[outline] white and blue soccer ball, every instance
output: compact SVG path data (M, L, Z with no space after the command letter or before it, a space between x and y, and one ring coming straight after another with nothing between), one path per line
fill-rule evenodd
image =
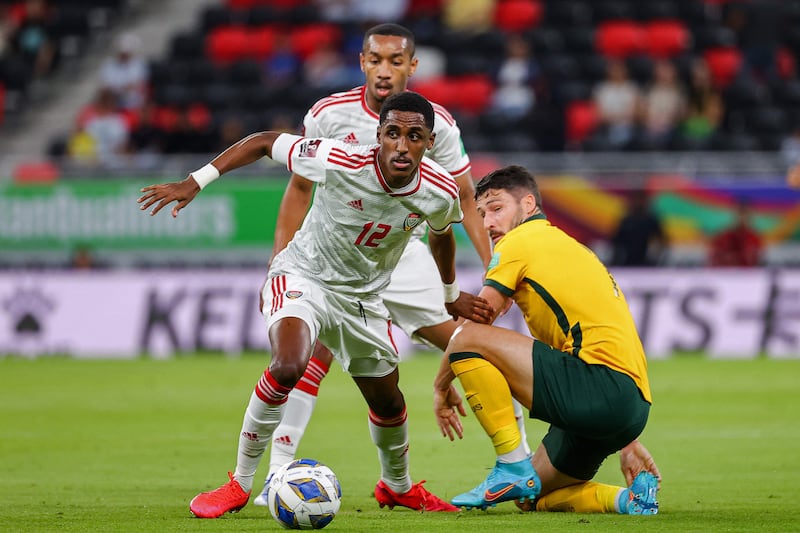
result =
M341 500L341 487L336 475L329 467L313 459L299 459L283 466L274 473L269 481L268 506L273 518L286 529L322 529L331 522L340 508Z

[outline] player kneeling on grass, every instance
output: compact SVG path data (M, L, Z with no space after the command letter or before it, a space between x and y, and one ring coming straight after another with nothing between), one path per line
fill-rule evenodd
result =
M369 431L377 448L382 472L374 493L379 504L429 511L456 511L460 510L427 491L421 483L412 484L409 469L407 408L399 385L398 354L391 336L391 320L380 295L389 282L392 273L417 224L426 223L431 230L429 241L443 285L455 284L455 241L450 225L462 219L456 182L442 167L422 155L434 144L434 111L430 103L417 93L404 92L387 99L381 110L376 145L352 146L339 141L268 132L252 134L221 153L208 165L180 182L145 187L139 201L143 210L153 206L153 214L175 201L173 216L195 198L200 189L224 173L267 156L287 164L288 169L320 184L304 224L287 246L274 258L261 293L261 308L268 326L273 358L251 394L240 432L236 468L229 482L212 491L199 494L190 502L190 509L197 517L214 518L243 508L248 501L258 463L282 417L288 395L302 377L317 339L329 347L343 368L349 372L369 406ZM492 313L487 302L463 292L446 307L451 314L486 322Z
M462 384L467 401L495 447L497 464L485 481L472 490L451 499L455 506L484 509L500 502L514 500L539 511L610 512L625 514L656 514L660 474L649 452L637 440L647 421L651 402L645 355L623 293L605 267L591 251L548 222L541 208L541 196L533 176L523 167L509 166L488 174L476 186L477 207L495 247L480 296L490 302L495 310L503 310L511 297L520 308L533 338L507 329L470 322L463 324L452 337L435 381L434 408L442 435L461 438L463 430L458 414L465 415L462 400L450 385L456 375ZM511 407L512 396L529 409L530 416L552 424L532 458L525 453ZM606 457L618 451L628 487L611 486L591 481Z

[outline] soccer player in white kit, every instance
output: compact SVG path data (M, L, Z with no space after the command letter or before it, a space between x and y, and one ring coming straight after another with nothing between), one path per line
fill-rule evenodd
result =
M222 174L267 155L318 184L313 205L295 238L273 260L262 293L262 312L267 320L273 357L250 397L240 433L236 468L228 483L215 490L199 494L190 502L190 509L197 517L214 518L243 508L248 500L258 463L280 421L289 394L302 377L317 339L329 346L344 369L353 377L368 405L370 433L378 449L382 472L374 493L380 505L403 506L417 510L454 512L459 509L428 492L421 483L413 484L409 473L407 416L404 398L399 388L398 355L391 336L391 320L380 296L416 227L424 222L431 230L429 238L441 284L455 284L455 241L449 224L462 220L456 182L442 167L422 156L433 144L434 111L430 103L417 93L405 92L387 99L380 115L377 145L353 147L339 141L268 132L252 134L226 150L210 163L180 182L145 187L139 201L142 210L153 206L152 215L174 201L173 216L194 199L199 190ZM461 292L457 300L447 306L450 313L485 323L494 311L482 300Z
M365 85L323 98L314 104L306 114L303 124L305 136L337 139L355 145L374 142L380 108L385 99L392 95L406 90L408 79L416 70L414 33L402 26L388 23L372 27L365 33L360 61L366 80ZM387 288L381 294L394 323L416 342L421 341L444 351L456 326L444 307L444 294L428 247L419 239L425 235L424 225L420 225L405 250ZM454 176L459 186L459 195L464 215L463 224L484 266L488 265L491 255L489 239L475 205L470 159L463 147L460 131L455 120L445 108L433 103L436 116L434 126L436 141L426 154ZM286 416L274 433L267 479L279 467L293 460L298 446L312 415L321 381L327 373L332 357L327 349L318 343L304 376L290 395L286 408ZM306 180L295 178L303 175L295 171L282 200L275 236L273 254L282 251L301 224L311 201L312 189ZM515 414L526 445L524 418L521 407L515 402ZM267 485L266 481L262 493L253 500L255 505L267 506ZM453 288L454 294L448 295L451 301L457 296L457 289Z

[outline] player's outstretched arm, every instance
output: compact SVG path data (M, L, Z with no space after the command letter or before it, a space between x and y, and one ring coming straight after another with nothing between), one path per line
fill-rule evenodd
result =
M474 184L471 172L469 171L455 178L459 188L459 198L463 214L462 224L482 262L484 268L488 267L492 253L488 233L483 226L483 221L478 213L475 200L475 191Z
M172 211L172 216L176 217L179 211L191 202L200 190L223 174L256 161L264 156L271 157L274 141L282 133L278 132L267 131L252 134L242 139L225 150L204 167L192 173L185 179L179 182L147 186L141 189L142 195L138 200L141 210L146 210L155 205L150 214L155 215L162 209L173 202L177 202Z
M430 231L428 238L431 251L440 273L441 280L445 287L445 305L447 310L455 320L461 317L480 323L488 323L494 316L494 310L487 301L471 294L460 291L456 282L455 269L455 239L452 232L452 227L443 232Z
M657 466L650 452L636 439L620 451L620 464L622 472L625 477L628 487L632 483L634 478L642 471L647 471L654 475L659 481L659 489L662 478Z
M433 410L442 435L453 441L457 435L459 439L463 438L463 426L459 417L465 417L466 413L461 396L453 385L455 376L449 364L449 359L446 352L442 358L439 370L434 380Z

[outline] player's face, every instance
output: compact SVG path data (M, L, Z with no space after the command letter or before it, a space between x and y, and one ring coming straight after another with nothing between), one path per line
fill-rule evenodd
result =
M433 135L426 125L422 114L415 112L393 110L388 112L385 121L378 129L378 141L381 145L378 156L380 169L390 186L397 188L410 183L426 150L433 146Z
M531 215L535 206L535 200L531 193L519 199L505 189L490 189L476 199L476 206L479 214L483 219L484 227L488 232L493 243L496 244L505 234L518 226Z
M368 38L366 46L360 55L361 70L365 73L366 81L366 96L368 105L374 112L379 113L381 105L385 99L392 95L406 90L408 79L416 71L417 59L411 57L407 39L399 36L372 35Z

